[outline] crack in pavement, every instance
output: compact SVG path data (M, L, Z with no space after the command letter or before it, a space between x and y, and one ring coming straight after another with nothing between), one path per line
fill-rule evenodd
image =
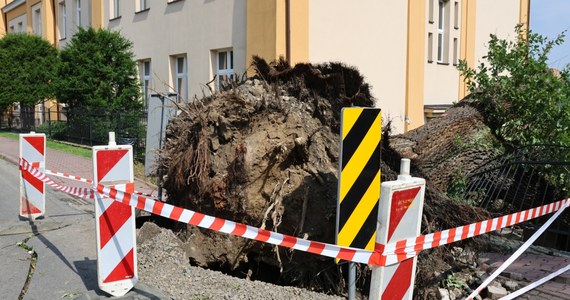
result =
M27 292L35 271L37 263L38 257L37 252L32 248L34 247L27 244L27 243L31 238L35 236L34 234L30 234L27 238L15 244L19 247L27 251L30 255L30 263L28 273L24 284L18 297L18 300L22 300Z

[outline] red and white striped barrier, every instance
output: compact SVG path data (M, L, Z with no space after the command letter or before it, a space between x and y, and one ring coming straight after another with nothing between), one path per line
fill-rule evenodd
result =
M30 174L37 179L50 186L61 191L75 196L87 199L94 199L94 192L92 188L80 188L74 187L62 186L54 182L44 173L35 167L30 163L24 159L20 158L20 168L26 171Z
M41 216L45 213L45 184L40 180L33 176L27 170L21 170L20 175L20 204L19 215L33 220ZM28 161L40 170L45 169L45 164L46 142L45 134L37 134L33 132L29 134L19 134L19 140L20 158Z
M425 190L425 179L409 176L409 169L410 163L409 159L402 159L401 166L401 173L396 181L389 181L381 184L381 196L379 204L378 223L379 223L376 238L377 244L385 244L416 236L420 233ZM412 299L414 286L417 256L403 261L383 267L372 267L372 272L369 299Z
M97 257L98 283L101 290L117 297L125 294L134 287L138 279L137 267L135 216L134 207L124 205L97 193L95 201L95 214L97 237ZM132 146L115 146L113 137L109 146L93 146L94 180L96 184L115 185L118 189L123 189L127 192L134 192L134 183Z
M93 180L89 179L87 179L77 176L71 175L67 173L64 173L51 170L45 170L45 174L50 175L56 176L57 177L64 178L72 180L86 183L91 184L93 184Z
M97 185L95 190L114 200L163 217L201 227L260 241L335 258L378 266L384 266L396 263L415 256L421 251L452 243L514 225L555 212L561 208L570 204L570 198L520 212L450 229L399 241L385 245L377 244L375 251L369 251L300 239L295 237L265 230L181 208L140 195L125 192L109 186ZM21 164L37 178L47 183L51 180L42 172L30 164L21 161ZM67 189L60 186L60 190Z

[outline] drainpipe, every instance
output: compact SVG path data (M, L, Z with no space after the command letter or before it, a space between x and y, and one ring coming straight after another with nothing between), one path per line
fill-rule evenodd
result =
M291 16L290 7L291 3L289 2L292 0L286 0L285 18L286 22L285 26L286 28L286 59L289 64L291 64Z
M56 5L56 1L54 0L51 1L53 20L53 27L54 33L53 31L54 45L55 47L59 48L58 38L57 33L57 27L56 10L57 6Z

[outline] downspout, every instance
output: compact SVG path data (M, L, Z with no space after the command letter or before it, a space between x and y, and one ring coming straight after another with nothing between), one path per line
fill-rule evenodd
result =
M52 7L53 23L53 27L54 33L53 31L54 45L55 47L59 48L59 40L57 34L57 28L56 9L56 4L55 0L52 0L51 3Z
M286 31L286 59L289 64L291 64L291 20L290 4L291 6L290 0L286 0L285 19L286 25L285 23Z

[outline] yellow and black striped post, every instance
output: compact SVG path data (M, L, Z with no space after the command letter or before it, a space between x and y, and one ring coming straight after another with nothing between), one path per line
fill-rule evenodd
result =
M381 110L377 108L369 108L351 107L342 109L341 116L341 139L339 169L339 181L337 215L337 245L346 246L363 249L374 250L376 235L378 212L378 206L380 195L380 161L381 139Z

